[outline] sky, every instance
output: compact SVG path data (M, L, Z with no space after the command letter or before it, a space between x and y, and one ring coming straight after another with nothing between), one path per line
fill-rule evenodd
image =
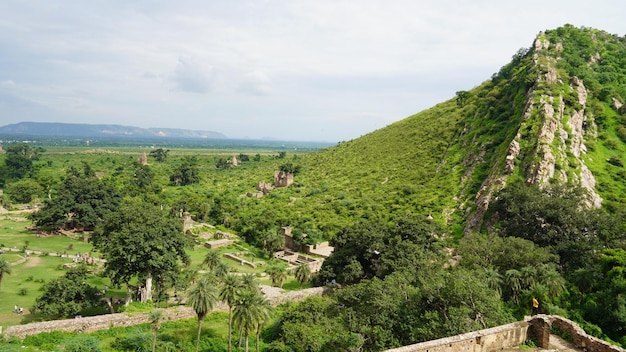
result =
M1 0L0 5L0 126L25 121L128 125L149 128L180 128L221 132L229 138L239 138L337 142L354 139L454 97L456 91L469 90L490 78L521 48L530 47L539 32L566 24L597 28L621 36L626 35L626 0L505 1L501 0L195 0L55 0Z

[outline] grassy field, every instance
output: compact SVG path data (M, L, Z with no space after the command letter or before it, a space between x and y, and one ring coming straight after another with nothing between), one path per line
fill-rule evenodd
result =
M61 235L43 235L37 236L36 232L27 228L32 225L30 221L21 216L9 215L5 214L0 220L0 245L5 248L5 252L1 255L12 264L12 272L4 277L0 289L0 326L8 326L43 320L45 317L35 314L30 314L30 308L40 293L40 288L47 282L64 274L63 264L72 263L72 257L76 253L91 253L92 247L90 243ZM271 281L264 273L265 265L260 264L268 261L259 250L238 239L234 244L217 249L220 254L233 253L257 264L256 269L247 265L243 265L238 261L224 257L223 262L229 267L231 272L257 274L259 284L271 285ZM108 286L107 297L123 299L126 294L125 287L116 288L112 286L110 281L107 277L93 276L88 279L89 284L101 288ZM191 261L191 268L201 269L201 264L209 249L201 244L197 244L188 251ZM300 285L291 274L282 287L286 290L298 290ZM106 313L106 307L102 306L82 313L86 316ZM14 314L14 306L24 307L24 315ZM70 257L61 257L44 253L63 253L67 252ZM42 254L33 254L26 256L24 245L29 252L36 251ZM310 287L309 283L303 287Z

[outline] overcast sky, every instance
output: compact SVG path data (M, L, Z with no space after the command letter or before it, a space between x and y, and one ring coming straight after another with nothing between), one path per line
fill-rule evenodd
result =
M453 97L457 90L468 90L488 79L521 48L530 46L538 32L568 24L598 28L621 36L626 34L626 0L587 1L417 0L313 0L309 1L219 0L190 1L96 0L58 1L0 0L0 125L26 121L129 125L143 127L163 127L218 131L229 137L335 142L356 138Z

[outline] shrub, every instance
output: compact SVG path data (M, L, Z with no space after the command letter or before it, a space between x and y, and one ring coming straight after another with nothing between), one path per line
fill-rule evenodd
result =
M68 352L98 352L102 351L99 345L99 340L92 336L85 335L81 336L77 336L71 339L65 343L65 347L63 351Z
M21 296L26 296L28 293L28 289L26 288L20 288L18 294Z
M134 330L136 331L130 332L124 336L116 337L115 341L111 345L113 348L124 351L142 352L146 352L151 351L152 342L152 338L151 334L147 332L143 332L139 330Z
M622 161L619 157L613 156L607 160L607 162L615 166L621 167L625 166L624 165Z

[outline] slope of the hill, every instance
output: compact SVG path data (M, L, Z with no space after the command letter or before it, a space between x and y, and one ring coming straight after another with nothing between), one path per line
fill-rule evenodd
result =
M529 183L559 182L586 188L590 195L587 205L614 209L626 203L626 171L623 166L626 135L625 99L626 95L626 54L625 39L599 30L566 26L555 30L540 33L530 48L520 50L509 63L487 81L471 90L459 92L455 98L362 137L302 158L303 172L298 178L299 186L297 193L291 194L296 205L293 214L317 219L318 226L329 226L328 230L363 217L387 217L391 214L411 213L434 217L438 221L452 226L453 232L460 234L463 230L478 230L483 224L483 218L494 195L514 177Z

